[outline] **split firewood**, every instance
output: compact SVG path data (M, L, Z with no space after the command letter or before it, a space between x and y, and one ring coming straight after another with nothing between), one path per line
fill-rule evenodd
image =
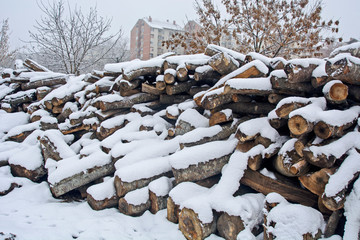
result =
M297 59L291 60L286 64L284 69L287 75L288 81L291 83L306 82L310 82L314 69L320 65L324 62L324 60L311 58L312 59Z
M136 78L138 79L133 79L132 81L124 80L126 79L121 79L119 83L119 86L122 91L129 91L134 89L140 86L143 81L141 78Z
M165 92L164 90L160 90L156 88L156 86L145 83L142 83L141 87L141 91L144 93L146 93L154 95L160 95L164 93Z
M144 188L138 189L128 193L124 197L119 199L118 206L119 211L124 214L131 216L141 216L145 211L149 209L151 204L149 198L149 194L148 189L149 188L145 187Z
M319 137L323 139L327 139L331 137L340 137L348 132L347 130L351 128L356 122L360 113L360 109L357 105L353 107L343 111L339 110L330 110L322 112L320 116L322 120L318 121L314 127L314 133ZM335 116L341 116L343 117L337 120Z
M161 91L165 90L166 88L166 84L164 75L160 75L156 77L156 88Z
M222 53L218 53L211 57L208 63L211 67L221 75L225 75L239 68L239 64L233 57L228 54L224 52L220 52Z
M110 178L105 181L101 183L90 186L86 191L87 191L87 201L91 208L95 210L102 210L108 208L116 207L118 206L119 198L117 197L114 185L114 178Z
M276 175L277 179L276 180L269 177L265 176L258 172L253 170L247 169L244 175L241 179L241 183L250 187L257 191L262 193L266 195L272 192L278 193L286 199L290 201L299 203L306 206L317 206L317 196L308 191L303 189L298 185L297 185L292 181L285 177L281 177L280 175Z
M44 86L45 87L40 87L36 89L36 98L38 101L42 100L45 96L53 90L52 88Z
M39 87L43 87L45 86L49 87L57 85L61 85L66 84L67 80L67 79L66 75L61 75L57 74L57 75L39 79L39 80L29 82L21 84L21 89L24 90L35 89Z
M309 169L309 163L300 156L297 153L295 149L295 144L298 139L294 138L289 140L282 146L274 162L274 165L277 171L282 174L289 177L301 176L307 173Z
M78 111L78 107L76 103L71 102L67 102L62 109L62 112L57 116L58 122L63 122L73 113L77 111Z
M216 80L220 79L221 75L210 66L209 65L205 65L197 68L196 69L194 74L194 78L196 82L203 81Z
M213 126L217 124L222 124L233 120L233 118L232 111L230 109L226 109L219 112L212 114L209 120L209 126Z
M347 190L352 183L357 179L360 174L360 165L358 160L360 155L356 149L351 149L348 153L348 155L338 169L334 174L330 176L328 183L326 184L324 193L322 196L322 201L325 206L329 209L333 211L339 210L339 209L343 208L346 198Z
M165 176L151 182L148 187L149 189L149 196L151 204L150 208L150 212L154 214L155 214L159 211L166 208L167 207L167 203L168 195L173 186L172 179Z
M329 59L326 63L326 72L328 75L330 80L331 79L339 80L341 81L349 84L360 85L360 62L359 58L354 57L349 54L345 53L344 54L340 54L333 58Z
M217 141L211 142L196 146L185 148L181 151L177 152L170 157L170 163L172 167L172 171L175 177L176 183L187 181L196 181L210 177L216 175L220 173L223 166L228 162L231 155L235 148L237 143L236 139L225 141ZM208 154L196 154L202 152L203 153L204 151ZM194 155L198 156L197 158L189 157Z
M311 103L311 102L309 99L300 97L289 97L291 98L286 98L280 101L277 105L275 109L275 111L276 115L280 118L285 118L285 119L289 118L289 114L293 111L297 109L301 108Z
M125 115L120 115L113 117L106 120L101 123L96 133L99 139L104 139L108 136L115 132L117 130L123 128L126 124L127 122L125 117L123 116Z
M28 58L23 62L24 66L25 66L36 72L49 72L50 70L43 66L31 59Z
M199 240L204 239L216 231L216 219L214 218L212 222L208 223L203 223L199 218L197 213L193 210L185 207L181 211L179 218L179 229L188 240Z
M70 124L73 125L75 125L83 123L84 119L91 118L95 116L95 111L97 111L97 109L95 107L91 106L85 106L84 108L76 112L70 114L68 118L70 120Z
M40 122L32 122L34 123L29 123L24 125L20 125L13 128L9 130L9 131L4 137L4 139L17 142L22 142L34 131L40 128Z
M114 109L130 108L135 104L152 101L158 99L158 96L152 95L153 94L142 93L138 93L140 94L136 94L129 97L122 97L118 95L107 95L103 97L99 97L95 102L95 107L99 107L102 111L106 111Z
M306 82L292 83L289 82L285 73L283 70L276 70L271 73L270 81L273 89L282 94L289 95L293 95L302 96L306 94L309 94L314 93L314 89L312 85L311 84Z
M232 216L225 212L226 213L221 214L217 222L217 230L219 231L219 235L225 238L225 239L236 240L237 235L243 230L245 229L245 227L242 220L240 216Z
M47 171L45 167L43 165L38 168L34 169L35 170L28 169L20 165L12 164L10 164L11 170L13 175L19 177L24 177L29 179L34 182L38 182L46 175Z
M325 97L329 103L334 105L338 105L346 103L347 98L348 94L348 86L342 83L341 81L334 80L329 82L323 87L323 93Z

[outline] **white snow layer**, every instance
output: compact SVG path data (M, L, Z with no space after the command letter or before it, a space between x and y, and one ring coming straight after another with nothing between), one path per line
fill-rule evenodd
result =
M169 178L165 176L163 176L149 183L148 188L150 189L148 190L152 192L157 196L163 197L167 196L173 187L173 178Z
M348 195L344 204L344 211L345 209L344 216L345 214L347 220L345 224L343 240L352 239L358 239L360 235L360 182L360 178L358 178L353 185L353 188L349 195Z
M149 202L149 191L147 185L146 187L142 187L144 188L137 189L126 194L124 197L127 203L134 205L136 205L145 204L148 200Z
M86 190L88 194L89 194L96 200L101 201L99 200L109 199L116 195L116 190L114 184L114 177L113 177L106 179L104 182L97 184L91 186Z

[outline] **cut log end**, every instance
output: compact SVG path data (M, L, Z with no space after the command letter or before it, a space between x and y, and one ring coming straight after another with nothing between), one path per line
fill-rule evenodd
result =
M312 131L313 127L313 124L307 121L306 119L299 115L297 115L292 117L291 117L288 122L288 125L289 129L293 135L298 136L300 136L309 132Z

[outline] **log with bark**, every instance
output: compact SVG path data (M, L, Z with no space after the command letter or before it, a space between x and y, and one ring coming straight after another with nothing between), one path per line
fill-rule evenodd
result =
M160 90L156 88L156 86L145 83L142 83L141 87L141 91L144 93L146 93L154 95L160 95L164 93L165 92L164 90Z
M169 95L163 94L160 96L159 102L162 104L167 105L174 104L178 104L183 102L187 100L187 99L191 99L191 96L186 94Z
M34 101L36 98L36 90L34 89L29 89L31 90L22 91L9 95L6 96L2 101L2 103L6 103L10 104L13 108L15 108L20 105L24 103L26 103Z
M160 75L156 77L156 82L155 84L157 89L161 91L166 89L166 84L164 75Z
M299 180L304 187L313 193L321 197L324 192L325 188L325 187L328 182L330 176L335 173L336 169L337 168L323 168L315 172L309 173L299 177Z
M258 172L253 170L247 169L244 175L241 179L241 183L250 187L257 191L262 193L266 195L272 192L278 193L282 196L289 201L296 202L306 206L317 206L317 196L308 191L303 189L295 182L287 178L280 175L276 175L277 179L276 180L269 177L265 176Z
M208 65L204 65L206 66L201 66L197 68L196 69L194 74L194 78L196 82L203 81L216 80L216 81L220 79L221 75L210 66Z
M25 67L26 67L32 70L32 71L39 72L49 72L50 70L43 66L31 59L27 58L28 59L25 59L23 63Z
M293 95L302 96L311 94L316 93L316 91L312 85L310 83L306 82L290 83L286 75L284 75L284 71L282 70L277 70L273 72L272 71L270 79L272 87L275 90L279 93L286 95Z
M296 60L292 60L285 65L284 71L286 72L288 80L291 83L306 82L310 82L314 69L319 66L322 62L320 59L294 59Z
M179 82L173 85L167 85L166 88L166 94L171 95L175 95L181 93L187 92L195 83L193 80L188 80L190 81L183 82Z
M102 111L106 111L114 109L130 108L135 104L147 102L157 100L158 98L159 97L151 94L144 93L140 93L129 97L119 98L118 100L112 101L100 100L96 101L95 106L98 106Z
M181 64L176 68L176 78L179 82L183 82L188 80L189 78L189 72L187 68L185 63Z
M226 109L219 112L212 114L209 120L209 126L213 126L217 124L223 124L233 120L233 115L231 110L230 109Z
M77 173L58 182L54 183L50 183L50 189L52 193L55 197L58 197L70 191L85 185L97 179L113 174L115 171L113 164L114 163L110 163L102 166L96 166L88 169L79 173Z
M210 110L227 103L231 103L233 100L232 95L230 94L223 94L223 87L222 89L218 89L210 92L204 95L199 97L200 106L207 110Z
M36 98L38 101L42 100L45 96L53 90L52 88L48 87L44 86L46 87L40 87L36 89Z
M42 180L46 175L47 173L47 169L42 164L41 166L37 168L32 170L16 164L10 164L12 174L15 176L20 177L24 177L29 179L34 182L38 182Z
M239 68L239 64L233 57L226 53L222 52L220 53L218 53L211 57L208 63L211 67L221 75L225 75Z
M203 223L199 218L197 213L193 210L189 208L184 207L181 211L179 218L179 229L188 240L200 240L204 239L216 231L216 218L214 215L213 219L214 218L212 222L208 223Z
M124 80L126 79L121 79L119 82L119 88L123 91L129 91L139 87L143 81L143 79L139 78L135 79L131 80L133 81Z
M213 44L209 44L205 49L205 50L204 54L211 57L219 53L227 53L239 62L239 65L243 65L245 61L245 55L235 51L228 49L224 47L218 46Z
M242 114L249 114L262 115L266 115L275 108L275 106L271 104L262 102L237 102L239 103L234 103L226 104L222 107L232 109L233 113Z
M151 182L148 187L149 189L149 198L151 203L150 210L151 213L155 214L159 211L166 208L167 206L167 201L169 192L172 188L173 186L172 179L165 176Z
M103 209L116 207L118 206L119 198L117 197L115 189L113 183L113 178L111 178L105 181L91 186L86 190L87 194L87 201L91 208L95 210L103 210Z
M348 86L339 81L334 80L329 82L323 87L323 92L326 99L328 103L335 105L338 105L346 103L348 94Z
M149 188L145 187L133 191L128 193L125 197L119 199L118 206L119 211L124 214L131 216L141 216L144 212L150 208L151 204L150 202L148 189Z
M123 73L123 78L126 80L132 81L132 80L142 76L155 76L159 74L161 72L164 61L163 59L149 59L151 60L143 61L138 63L135 68L131 69L125 69Z
M360 62L358 58L348 55L340 55L342 56L335 57L327 61L325 66L326 72L330 79L340 80L341 81L349 84L360 85Z
M299 137L312 131L313 131L314 123L307 120L307 119L300 115L294 115L296 116L292 116L288 121L288 127L292 135L296 137Z
M65 75L61 75L59 76L52 76L35 81L33 81L21 84L21 89L24 90L35 89L39 87L43 87L45 86L49 87L53 86L66 84L67 80L67 76Z

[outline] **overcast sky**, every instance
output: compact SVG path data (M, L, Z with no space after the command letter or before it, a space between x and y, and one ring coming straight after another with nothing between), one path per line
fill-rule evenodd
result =
M112 26L114 33L116 29L122 28L126 36L129 37L131 29L139 18L151 16L155 19L175 21L181 25L188 19L196 19L196 15L194 9L194 0L75 0L69 0L71 6L77 5L85 10L92 6L96 6L100 15L108 18L112 18ZM21 40L28 40L29 36L28 31L33 29L36 20L40 19L41 13L36 0L0 0L0 7L1 11L0 20L9 19L11 34L11 47L19 47L25 44ZM340 19L340 34L346 41L351 37L360 38L360 0L323 0L324 8L322 13L323 19ZM44 0L48 2L53 0ZM221 0L214 0L219 2Z

